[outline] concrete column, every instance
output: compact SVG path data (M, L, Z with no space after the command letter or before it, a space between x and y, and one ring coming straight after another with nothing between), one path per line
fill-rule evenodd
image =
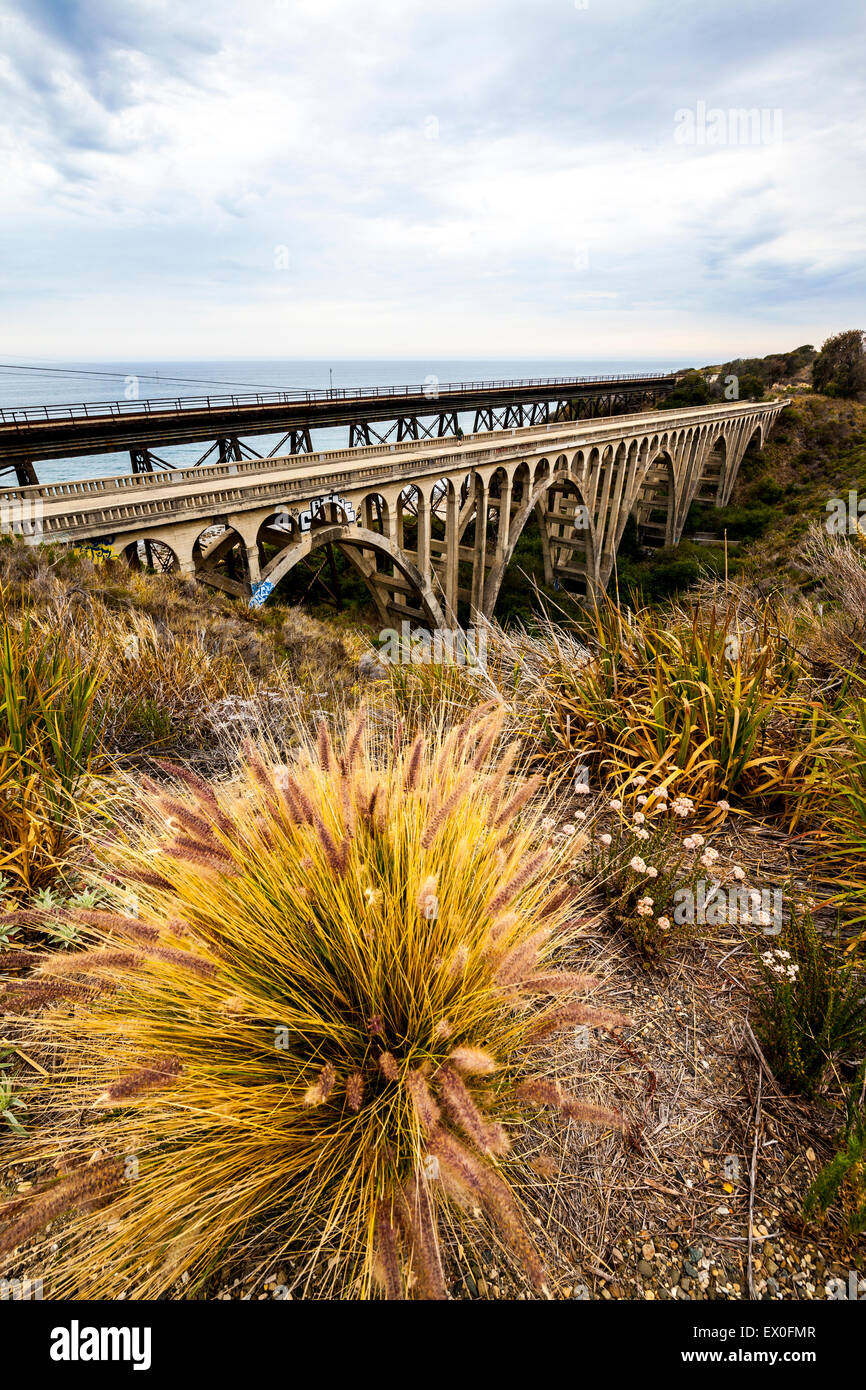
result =
M401 538L398 540L398 532L402 530L402 526L398 526L399 492L393 495L388 494L386 498L387 508L385 529L389 540L396 545L401 545Z
M449 622L456 625L457 617L457 596L459 535L458 516L459 500L456 488L451 483L446 499L445 569L445 599L447 611L446 617Z
M628 467L628 454L626 449L617 468L616 455L612 466L617 469L617 476L615 481L614 498L611 508L610 517L604 541L604 548L605 554L602 560L603 565L609 556L612 565L612 558L618 544L620 529L622 498Z
M544 570L545 582L547 587L553 587L555 578L553 569L549 531L549 526L546 516L546 512L548 504L548 494L544 493L536 506L536 512L538 517Z
M482 615L487 544L487 512L489 496L487 483L479 478L476 482L475 535L470 614L470 620L475 621L477 615Z
M249 577L251 585L257 585L261 580L261 573L258 546L255 544L246 546L246 553Z
M509 542L512 498L512 482L510 478L501 487L499 505L499 517L497 531L496 554L496 562L502 561Z
M430 546L431 534L431 512L429 498L419 490L417 497L417 568L425 579L430 581L431 577Z

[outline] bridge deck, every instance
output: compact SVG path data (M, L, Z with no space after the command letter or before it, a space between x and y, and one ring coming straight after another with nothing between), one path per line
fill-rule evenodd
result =
M559 422L537 427L496 431L467 436L460 445L451 440L406 441L399 445L378 445L251 461L238 461L151 474L124 474L111 477L30 486L0 491L0 503L7 508L38 502L42 530L46 539L84 538L143 525L157 517L174 516L179 520L260 506L269 498L286 502L353 485L402 480L406 483L465 466L467 472L479 464L529 454L599 444L621 437L624 430L661 434L689 422L723 419L754 408L753 404L729 405L621 415L608 420Z

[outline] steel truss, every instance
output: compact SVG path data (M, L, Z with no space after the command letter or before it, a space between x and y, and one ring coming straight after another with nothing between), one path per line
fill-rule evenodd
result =
M441 438L457 435L459 426L457 412L438 412L431 418L415 414L403 415L384 425L378 422L376 427L369 421L352 422L349 426L349 447L355 447L429 438Z
M313 452L310 431L306 429L294 429L287 432L265 456L235 435L219 436L195 462L196 466L204 464L216 453L216 462L223 463ZM143 447L129 451L133 473L153 472L155 468L170 470L178 466L187 467L184 463L178 464L163 458L147 448Z

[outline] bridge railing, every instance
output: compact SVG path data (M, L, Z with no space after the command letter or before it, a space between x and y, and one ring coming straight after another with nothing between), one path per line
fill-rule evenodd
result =
M673 373L632 373L607 376L502 379L437 384L434 389L430 382L406 385L315 388L225 395L183 396L172 398L150 397L132 400L4 408L0 408L0 422L8 424L100 418L133 414L160 414L192 410L205 411L222 410L246 406L327 402L333 400L360 401L406 396L423 396L434 402L448 396L467 392L518 388L607 385L632 381L664 382L674 380Z

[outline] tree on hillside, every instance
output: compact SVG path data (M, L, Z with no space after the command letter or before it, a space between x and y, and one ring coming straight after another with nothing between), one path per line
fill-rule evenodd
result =
M748 373L739 377L738 382L738 400L759 400L764 396L765 390L764 383L758 375Z
M812 373L813 389L829 396L853 397L866 390L866 333L862 330L848 330L835 335L826 340L813 364Z
M817 352L812 344L804 344L783 357L783 372L778 375L789 379L811 364L817 356Z
M690 370L680 377L674 389L659 403L662 408L671 409L706 404L711 400L710 386L698 370Z

